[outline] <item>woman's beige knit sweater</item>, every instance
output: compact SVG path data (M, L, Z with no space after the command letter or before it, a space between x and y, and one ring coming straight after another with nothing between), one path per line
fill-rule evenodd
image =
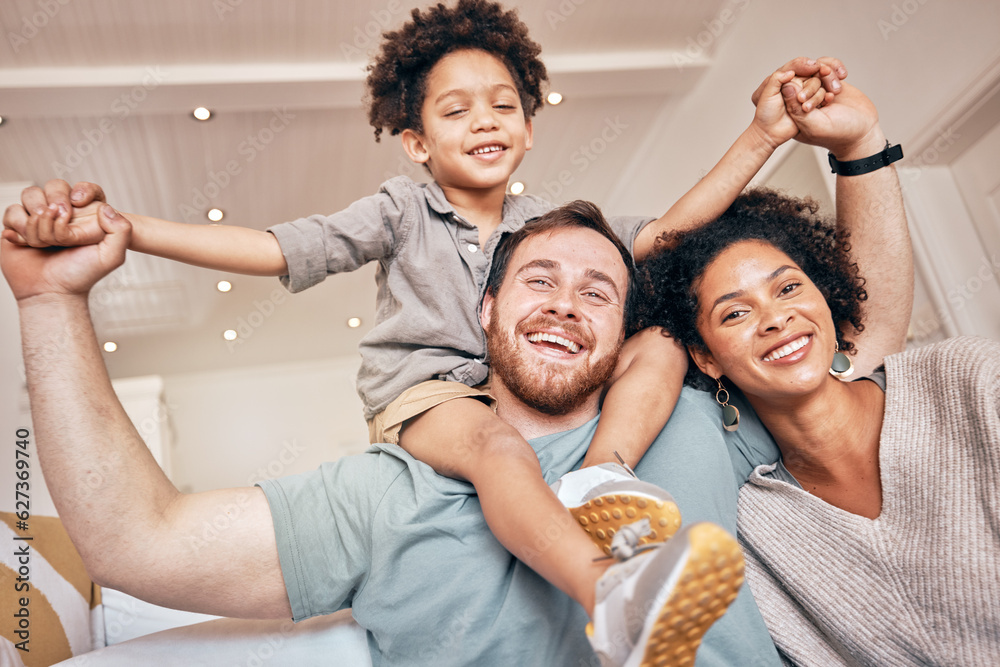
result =
M739 494L739 530L747 561L747 576L755 598L783 658L798 665L1000 665L1000 343L977 338L958 338L886 358L887 388L879 455L883 498L881 515L873 521L841 510L790 484L763 476L772 466L759 467Z

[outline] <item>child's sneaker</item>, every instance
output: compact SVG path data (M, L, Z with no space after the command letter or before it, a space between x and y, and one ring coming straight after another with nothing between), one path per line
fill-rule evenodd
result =
M744 579L744 560L736 540L720 527L710 523L698 523L681 529L668 543L648 547L629 559L611 566L598 582L593 620L586 629L591 644L604 666L629 667L660 665L693 665L696 652L705 633L735 599Z
M608 555L612 555L612 542L615 535L623 526L637 523L645 518L649 520L649 530L640 541L640 545L666 541L679 529L681 524L680 512L671 495L655 485L640 481L625 467L610 462L600 465L585 468L566 474L552 486L557 496L589 535Z

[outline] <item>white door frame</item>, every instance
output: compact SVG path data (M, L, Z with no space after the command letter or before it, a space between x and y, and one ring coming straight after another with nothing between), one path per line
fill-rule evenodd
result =
M936 329L947 336L977 335L1000 339L1000 329L985 314L1000 308L1000 282L991 274L992 268L952 173L951 163L1000 120L1000 55L974 79L974 83L903 147L908 156L900 163L899 173L909 221L917 271L923 279L927 295L933 307L933 315L915 316L914 333L917 339L933 336Z

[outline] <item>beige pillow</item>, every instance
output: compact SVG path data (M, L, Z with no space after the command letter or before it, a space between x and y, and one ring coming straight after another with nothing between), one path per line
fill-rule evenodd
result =
M0 664L29 667L44 667L103 646L103 620L93 624L92 617L100 618L100 588L90 580L82 561L58 517L31 516L27 521L28 530L17 530L17 517L12 513L0 511L0 543L7 546L0 550L0 598L4 622L0 624ZM30 650L18 650L19 645ZM17 617L26 612L27 618Z

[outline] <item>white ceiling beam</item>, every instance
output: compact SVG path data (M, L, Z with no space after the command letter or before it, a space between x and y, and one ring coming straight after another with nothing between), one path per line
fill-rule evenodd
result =
M346 63L300 63L296 64L247 64L80 68L36 68L0 69L0 113L8 117L104 116L129 114L186 113L196 106L206 106L218 112L266 110L276 106L288 108L355 108L361 105L365 73L362 65ZM637 94L669 95L687 92L710 65L709 59L692 59L679 50L555 55L546 60L553 89L575 98Z

